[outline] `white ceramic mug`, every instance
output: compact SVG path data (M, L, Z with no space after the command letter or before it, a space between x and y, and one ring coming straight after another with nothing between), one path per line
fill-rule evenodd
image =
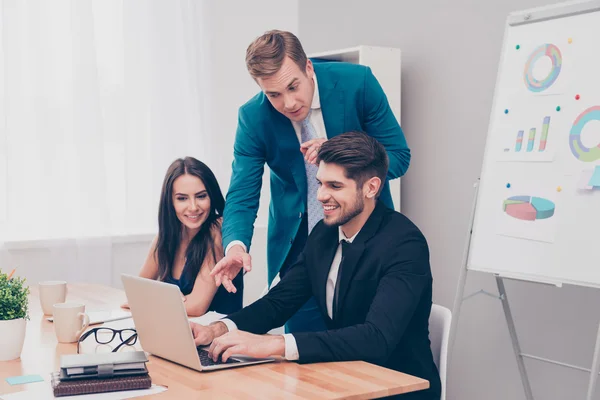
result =
M73 343L77 342L82 333L89 326L89 318L85 311L85 305L81 303L68 302L66 303L58 303L53 305L53 323L57 339L61 343Z
M66 301L67 289L67 282L63 281L44 281L39 283L39 294L40 302L44 315L53 315L53 305L57 303L63 303Z

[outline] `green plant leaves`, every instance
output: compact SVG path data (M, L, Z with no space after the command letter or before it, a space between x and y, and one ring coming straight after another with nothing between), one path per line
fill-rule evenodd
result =
M23 278L14 277L9 280L7 274L0 269L0 320L8 320L24 318L29 320L28 307L28 296L30 292L28 286L25 286L25 279Z

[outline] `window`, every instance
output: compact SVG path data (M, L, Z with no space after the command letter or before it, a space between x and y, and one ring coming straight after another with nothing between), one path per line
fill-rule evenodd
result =
M0 242L155 233L159 197L162 180L168 166L174 159L185 156L194 156L211 166L210 153L203 148L205 130L203 117L206 72L202 55L206 46L201 20L202 2L178 1L152 1L96 0L89 2L59 0L51 1L5 1L0 11L0 169Z

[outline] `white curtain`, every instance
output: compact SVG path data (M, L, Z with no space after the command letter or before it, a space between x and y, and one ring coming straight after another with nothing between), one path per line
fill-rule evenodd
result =
M0 268L6 270L19 263L21 275L39 278L66 278L109 283L112 237L156 233L157 210L161 184L168 165L176 158L188 155L196 157L211 166L215 152L208 149L205 95L211 92L208 65L202 54L208 54L209 43L204 30L202 2L187 0L0 0L0 192L0 251ZM33 257L25 251L34 248L36 253ZM43 243L39 249L30 243Z

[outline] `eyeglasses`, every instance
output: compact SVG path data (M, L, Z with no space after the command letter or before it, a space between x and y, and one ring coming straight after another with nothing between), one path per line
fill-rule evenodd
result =
M118 333L121 343L111 352L117 352L123 345L131 346L136 344L137 340L137 333L135 329L131 328L118 330L106 327L100 327L98 328L94 328L84 333L79 339L77 343L77 353L80 354L80 343L93 334L97 343L102 344L110 344Z

